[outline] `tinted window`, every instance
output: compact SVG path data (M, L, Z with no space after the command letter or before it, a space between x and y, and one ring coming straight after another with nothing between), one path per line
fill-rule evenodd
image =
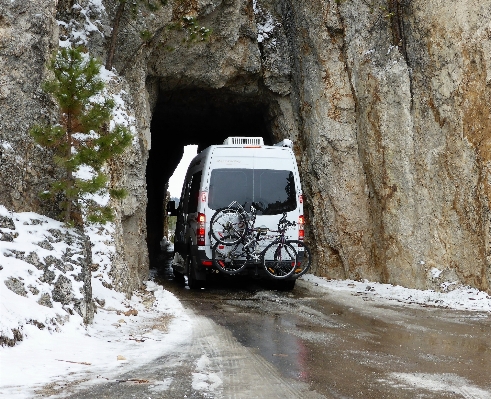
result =
M187 213L188 207L189 192L190 188L191 180L186 180L184 185L183 188L182 195L181 199L180 204L182 204L182 208L184 213Z
M189 200L188 213L193 213L197 212L198 201L199 197L199 192L201 180L202 173L201 171L196 173L195 173L192 178L189 196Z
M296 208L296 193L293 173L291 171L281 170L257 169L258 170L246 169L216 169L212 171L210 184L209 201L208 206L212 209L217 209L228 206L231 202L236 201L240 203L248 211L252 202L259 203L263 210L258 212L258 214L271 215L291 211Z

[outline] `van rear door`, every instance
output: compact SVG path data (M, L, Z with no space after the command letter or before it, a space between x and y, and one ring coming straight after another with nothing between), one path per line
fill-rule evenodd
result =
M287 214L287 219L291 221L297 221L301 211L299 201L299 194L301 189L298 171L295 158L291 150L286 148L270 147L265 147L256 150L254 159L255 177L255 202L262 202L265 209L262 213L258 213L256 221L256 226L264 225L271 229L276 229L279 220L285 211ZM293 229L287 234L292 238L297 238L298 233Z
M287 149L266 147L258 148L233 148L227 147L215 152L220 156L214 155L211 169L208 203L208 207L214 211L227 206L234 201L239 202L248 212L253 202L261 204L262 209L258 213L257 225L264 225L271 229L275 229L280 218L284 212L290 213L296 211L294 215L288 215L290 220L298 220L298 196L300 185L295 160L291 151Z

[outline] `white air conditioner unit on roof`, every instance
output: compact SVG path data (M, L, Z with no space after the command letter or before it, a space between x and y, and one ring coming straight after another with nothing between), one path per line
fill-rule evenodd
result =
M263 146L264 142L262 137L229 137L224 141L223 145L246 145Z

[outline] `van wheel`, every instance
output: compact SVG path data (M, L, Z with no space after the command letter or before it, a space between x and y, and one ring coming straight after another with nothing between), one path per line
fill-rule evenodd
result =
M195 274L195 270L196 266L195 262L192 261L193 257L192 256L188 256L188 287L193 290L203 288L205 284L205 282L201 280L197 280Z

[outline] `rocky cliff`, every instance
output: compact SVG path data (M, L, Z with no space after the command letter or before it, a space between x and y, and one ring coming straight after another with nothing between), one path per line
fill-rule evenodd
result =
M316 274L334 278L367 279L418 288L438 288L443 283L467 284L489 292L491 277L490 238L491 162L491 1L393 0L182 0L173 2L153 13L141 11L136 20L124 19L115 57L115 70L125 74L118 87L126 87L128 111L135 119L137 141L130 154L112 165L114 174L131 192L118 208L120 217L115 230L119 248L113 276L123 290L135 289L146 276L148 263L145 241L146 184L145 177L148 153L168 132L158 120L173 103L198 114L203 102L215 104L217 112L228 110L231 104L251 115L261 113L264 131L274 140L286 137L293 139L302 175L308 225L308 239L314 250ZM0 173L5 184L0 193L2 204L15 210L43 210L35 194L56 171L28 139L26 132L32 121L52 117L53 107L38 89L45 72L43 66L61 31L68 39L67 27L72 18L97 27L89 31L85 45L104 60L111 24L116 8L116 1L104 1L104 7L94 7L95 0L27 2L0 0L0 125L2 159ZM200 25L214 30L209 40L190 44L189 31L179 26L183 17L195 17ZM171 158L177 152L168 141L160 146L160 157ZM211 138L189 135L178 139L179 143L208 142ZM139 33L145 29L155 34L151 41L143 45ZM81 16L74 2L92 11Z

